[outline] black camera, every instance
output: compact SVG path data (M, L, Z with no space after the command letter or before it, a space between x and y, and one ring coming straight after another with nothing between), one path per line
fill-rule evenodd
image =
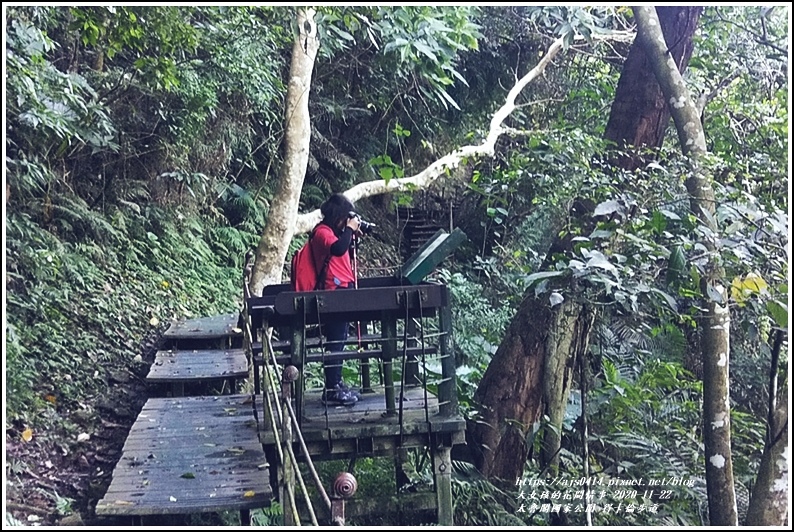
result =
M372 233L376 227L376 225L361 218L360 215L353 211L349 211L349 218L358 218L360 223L359 229L363 234L368 235Z

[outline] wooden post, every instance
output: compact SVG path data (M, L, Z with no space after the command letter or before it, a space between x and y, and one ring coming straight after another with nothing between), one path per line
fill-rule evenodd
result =
M262 391L262 387L259 364L253 352L253 345L259 336L259 329L257 325L253 324L249 317L247 318L250 324L251 337L247 339L249 346L250 359L249 362L251 366L249 374L251 376L254 383L254 394L259 395ZM265 353L266 351L264 343L266 339L264 334L262 334L262 360L266 365ZM262 331L266 331L267 324L265 321Z
M345 526L345 500L350 498L357 492L357 480L351 473L345 472L341 472L336 478L331 488L331 524L339 526Z
M371 381L371 368L370 359L362 359L360 363L361 367L361 379L362 393L369 393L373 392Z
M254 391L256 395L262 394L263 412L263 416L262 425L265 432L277 429L271 425L271 416L275 419L275 412L271 412L271 402L267 399L270 392L270 381L266 376L268 370L264 365L271 363L265 355L265 343L267 340L266 333L268 325L267 321L264 321L261 335L262 343L262 347L263 367L261 373L256 370L256 382L257 386ZM256 361L254 358L254 367L258 368ZM275 371L274 367L271 371Z
M280 499L283 510L283 524L286 526L295 526L300 524L295 522L292 502L289 491L295 484L295 477L294 464L290 462L288 447L292 445L292 424L289 413L287 402L291 400L290 390L292 381L288 380L286 369L282 376L281 390L282 410L282 442L281 440L283 461L282 466L283 471L280 481ZM300 382L300 378L295 382Z
M410 479L403 469L403 465L408 461L408 450L404 447L396 447L394 455L395 481L396 483L396 492L399 498L401 491L410 481ZM391 524L404 525L403 514L401 511L398 516L399 522Z
M396 340L396 317L394 313L390 312L382 312L382 337L383 339L382 350L384 374L383 378L384 382L386 406L386 416L393 416L397 414L396 409L393 368L393 359L395 358L397 349Z
M306 353L305 338L305 327L306 299L303 297L297 297L295 301L297 311L293 320L292 338L291 345L291 363L300 371L300 376L295 384L295 414L299 423L302 419L304 402L304 369Z
M439 338L439 352L442 371L442 380L438 385L439 414L449 416L457 414L458 408L456 381L456 370L454 356L454 352L452 348L452 327L451 310L448 303L448 297L444 298L445 303L439 310L439 327L442 334ZM441 286L446 294L447 286Z
M361 385L362 393L372 393L373 391L371 383L371 365L369 359L363 359L360 361L361 375ZM364 322L363 327L363 334L366 335L369 331L369 322ZM364 344L362 347L366 348L368 344Z
M443 526L450 526L454 525L453 512L451 481L451 448L447 446L440 446L435 448L433 455L433 471L436 496L438 525Z

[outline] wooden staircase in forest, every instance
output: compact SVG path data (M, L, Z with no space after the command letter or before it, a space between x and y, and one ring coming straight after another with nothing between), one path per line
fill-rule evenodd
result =
M404 207L398 207L398 216L402 229L402 238L404 243L401 247L404 261L412 256L423 246L426 241L434 235L437 231L443 227L443 223L440 219L442 213L425 209Z

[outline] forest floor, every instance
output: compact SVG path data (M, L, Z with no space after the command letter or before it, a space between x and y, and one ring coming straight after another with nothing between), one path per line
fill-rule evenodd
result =
M52 423L49 431L44 428L25 439L21 428L7 425L5 447L5 507L4 526L96 526L102 528L131 525L130 518L96 516L95 509L97 502L103 498L111 482L113 471L119 459L130 430L147 400L150 392L144 379L155 356L161 335L167 327L161 326L158 330L154 330L140 343L141 360L120 364L106 373L107 392L81 404L81 409L71 414L72 418L83 417L79 426L87 428L83 438L77 437L78 444L65 445L64 442L76 440L73 433L67 434L63 429L64 424ZM218 513L189 516L154 516L147 518L146 526L181 525L228 526L228 517Z
M73 434L34 432L28 441L19 430L6 430L6 474L5 497L7 526L9 513L21 525L113 525L95 517L94 508L109 486L112 473L130 429L147 398L144 378L146 366L139 364L140 370L124 372L116 371L109 378L109 394L96 398L95 404L84 404L83 412L93 412L93 434L87 434L71 450L61 443L76 438Z
M81 403L79 409L68 414L69 420L65 423L54 420L26 435L22 427L6 424L5 447L5 506L4 527L10 525L112 526L129 524L129 522L97 517L94 511L97 502L102 499L110 484L113 470L121 456L123 447L130 430L148 397L145 377L154 358L161 335L165 327L151 331L140 343L141 358L137 361L124 357L127 362L118 362L105 371L106 392ZM73 428L80 426L83 432L75 435ZM63 415L52 409L52 416Z

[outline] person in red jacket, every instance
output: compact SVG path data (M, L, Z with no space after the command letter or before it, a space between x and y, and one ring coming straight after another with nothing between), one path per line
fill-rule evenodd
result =
M330 290L354 288L356 282L355 273L352 266L351 257L355 239L361 235L359 217L350 215L354 210L353 204L343 194L333 194L321 206L322 221L315 227L311 240L312 252L316 262L315 266L321 277L320 282L321 289ZM355 405L361 396L342 381L342 361L327 363L324 368L325 380L325 389L322 397L324 403L348 406ZM342 351L348 335L349 324L345 321L328 321L322 324L326 340L326 351Z

